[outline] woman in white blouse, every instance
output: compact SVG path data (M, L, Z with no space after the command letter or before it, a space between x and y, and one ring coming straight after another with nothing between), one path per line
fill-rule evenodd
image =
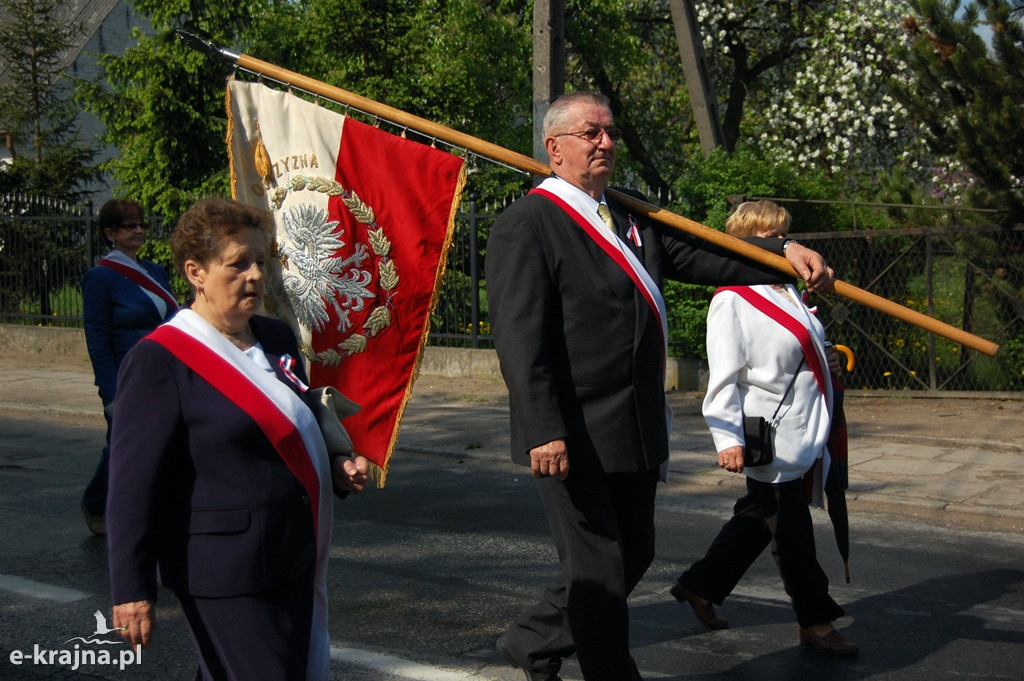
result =
M822 324L803 303L795 287L787 284L721 288L715 293L706 322L710 381L702 410L718 451L718 465L731 472L746 474L747 493L735 504L733 517L724 526L704 556L680 575L670 592L679 601L689 603L698 617L708 628L723 629L729 624L715 613L714 604L721 604L756 558L770 544L798 620L800 643L836 655L854 655L859 649L835 629L831 623L845 612L828 594L828 579L817 561L804 476L819 460L823 463L821 481L827 473L828 453L826 448L832 404L832 392ZM727 233L737 237L785 237L792 219L787 211L770 201L742 203L727 221ZM745 468L743 415L770 418L778 407L773 436L775 456L771 464Z

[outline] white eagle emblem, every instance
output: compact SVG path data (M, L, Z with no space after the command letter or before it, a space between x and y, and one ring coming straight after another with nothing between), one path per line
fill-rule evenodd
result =
M368 287L373 281L372 271L361 268L369 257L368 247L360 243L355 244L352 254L346 258L337 257L336 252L346 245L340 233L335 233L339 223L329 220L325 210L310 204L302 204L282 212L280 219L286 237L280 247L283 264L282 285L299 322L306 328L320 332L330 318L330 308L338 314L337 331L347 331L352 325L348 318L349 312L363 310L367 300L375 300L375 295Z

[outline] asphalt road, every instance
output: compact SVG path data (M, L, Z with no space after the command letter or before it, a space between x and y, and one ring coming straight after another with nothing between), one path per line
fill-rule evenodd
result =
M865 680L1022 679L1024 670L1024 535L958 531L861 511L852 518L852 583L846 585L825 513L815 513L820 560L833 581L832 593L849 614L836 624L863 648L857 659L832 659L796 645L797 626L769 554L761 558L720 611L733 625L726 631L708 632L666 592L678 571L700 556L730 511L728 497L693 500L683 492L668 492L659 497L657 561L631 598L632 640L637 663L647 679L795 679ZM474 457L471 450L461 457L397 451L385 488L338 503L330 575L331 638L334 644L333 679L464 681L471 679L520 680L520 673L501 664L493 651L493 641L556 575L556 564L534 483L525 470L493 457ZM158 641L122 670L117 665L40 663L34 649L74 651L75 637L90 637L96 612L109 613L104 539L88 536L76 505L103 439L98 419L58 420L6 414L0 423L0 679L138 679L176 681L194 678L195 662L186 631L171 593L160 599ZM122 653L124 646L79 643L79 648ZM582 678L571 659L562 669L566 681ZM10 661L15 650L26 653L19 666Z

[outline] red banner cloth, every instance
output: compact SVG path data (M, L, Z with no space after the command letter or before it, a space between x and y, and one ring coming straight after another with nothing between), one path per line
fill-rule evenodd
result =
M259 84L230 81L226 107L230 121L228 136L233 194L238 200L267 209L276 221L274 260L270 261L265 311L289 324L297 334L313 387L332 385L363 408L343 421L357 451L375 464L377 484L383 487L403 412L409 398L444 270L458 203L464 182L463 160L455 155L372 127L294 95Z
M384 275L376 278L377 305L348 313L352 328L361 328L376 310L387 309L391 324L367 340L366 350L351 353L335 366L316 361L311 367L312 385L332 385L362 406L362 411L344 420L356 450L379 466L385 475L429 327L429 317L443 274L452 221L461 184L462 158L397 136L350 119L346 123L336 167L336 180L375 212L375 224L389 243L385 257L371 249L379 271L394 272L398 283L388 291ZM345 204L345 195L329 199L330 219L339 221L339 229L346 234L370 232ZM321 332L313 334L312 345L318 356L335 349L347 338L329 322ZM339 258L349 255L358 242L354 242L338 253Z

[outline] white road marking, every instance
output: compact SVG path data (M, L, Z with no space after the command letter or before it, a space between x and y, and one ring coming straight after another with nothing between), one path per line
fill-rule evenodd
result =
M331 644L331 660L339 662L343 662L369 668L381 673L421 681L479 681L479 677L476 673L457 671L451 669L431 666L398 657L340 645Z
M72 589L63 588L11 575L0 574L0 590L42 599L63 603L71 603L91 597L91 594L86 593Z

